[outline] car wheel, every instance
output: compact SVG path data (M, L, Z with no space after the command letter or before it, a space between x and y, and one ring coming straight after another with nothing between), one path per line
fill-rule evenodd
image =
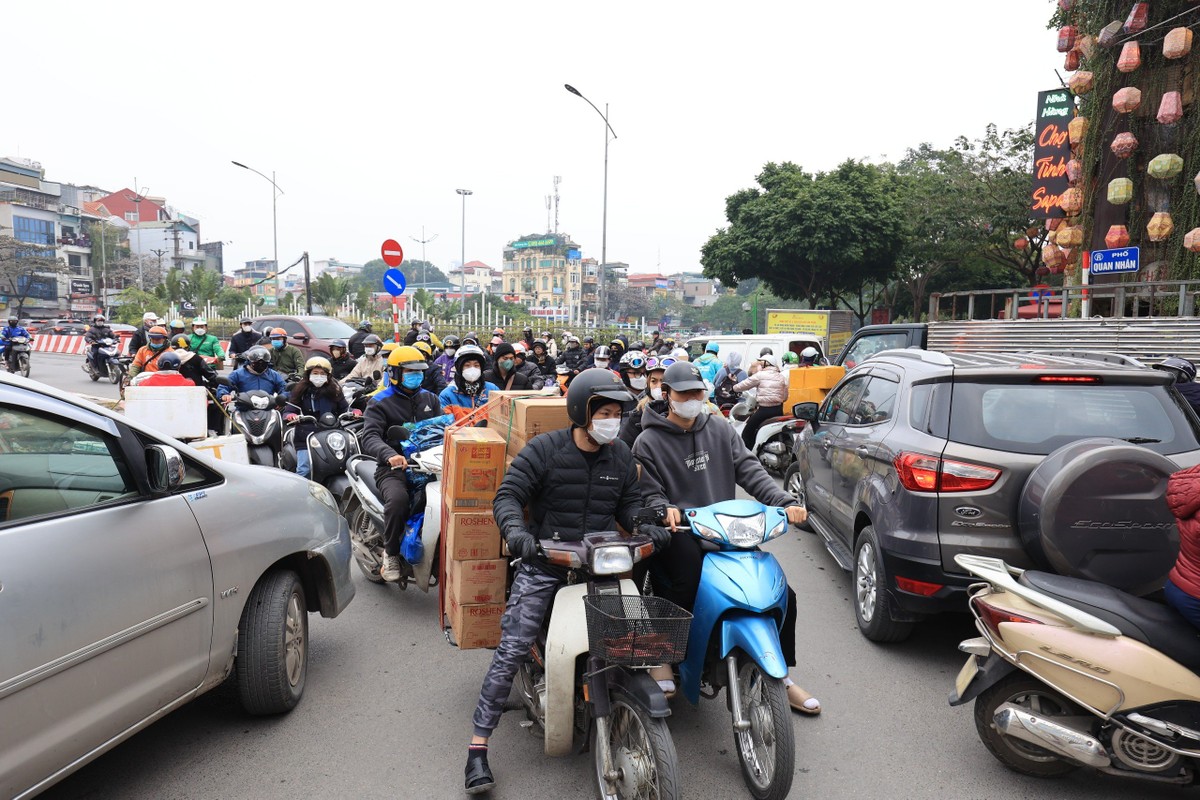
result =
M881 643L901 642L911 634L913 627L912 622L898 622L891 618L891 600L887 590L888 582L877 538L872 526L867 526L861 531L856 545L853 572L855 614L860 631L869 640Z
M784 490L788 492L796 498L801 505L807 507L807 500L806 491L803 479L800 473L800 466L797 461L789 467L784 477ZM813 532L814 530L810 523L807 521L799 526L801 530Z
M295 708L302 696L306 678L308 654L308 625L306 601L299 576L291 570L278 570L265 575L253 589L243 611L239 628L236 663L238 688L242 707L250 714L263 715L283 713Z

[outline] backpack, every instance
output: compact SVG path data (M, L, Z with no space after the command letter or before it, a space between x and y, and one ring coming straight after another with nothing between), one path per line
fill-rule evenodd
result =
M714 401L718 407L737 403L741 395L732 389L738 381L734 375L727 373L725 377L716 386L714 390Z

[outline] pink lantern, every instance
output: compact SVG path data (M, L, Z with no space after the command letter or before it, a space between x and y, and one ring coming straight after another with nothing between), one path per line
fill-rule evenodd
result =
M1110 147L1112 152L1119 158L1127 158L1133 155L1137 151L1139 144L1135 136L1129 132L1121 132L1115 137Z
M1058 51L1064 53L1071 51L1074 48L1077 36L1077 31L1075 27L1071 25L1067 25L1060 29L1058 34L1057 47Z
M1135 41L1131 41L1124 44L1117 63L1118 70L1123 73L1130 73L1138 69L1141 64L1140 45Z
M1066 166L1068 181L1071 186L1075 186L1080 183L1082 176L1082 164L1080 160L1073 158L1068 161Z
M1149 11L1149 2L1136 2L1126 20L1124 27L1125 32L1131 34L1135 34L1145 29L1148 23Z
M1157 116L1159 124L1170 125L1177 123L1183 116L1182 100L1180 91L1170 91L1163 94Z
M1127 227L1123 225L1112 225L1105 237L1105 242L1108 248L1113 249L1122 248L1128 246L1131 240Z
M1126 87L1117 91L1114 95L1112 103L1113 108L1119 113L1130 113L1140 107L1142 96L1141 91L1135 87Z
M1064 69L1067 71L1076 71L1080 67L1081 61L1081 52L1077 49L1071 49L1066 55L1064 62Z

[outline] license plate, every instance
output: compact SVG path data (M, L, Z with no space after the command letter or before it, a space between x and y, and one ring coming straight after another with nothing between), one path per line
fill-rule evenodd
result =
M979 671L978 663L978 659L975 655L970 655L958 674L955 682L956 696L961 698L965 694L966 690Z

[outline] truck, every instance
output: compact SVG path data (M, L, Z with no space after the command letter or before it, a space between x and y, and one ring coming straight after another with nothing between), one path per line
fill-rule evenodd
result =
M832 354L840 352L851 337L854 330L855 316L851 310L768 309L766 313L766 335L801 334L811 334L820 340L822 353Z

